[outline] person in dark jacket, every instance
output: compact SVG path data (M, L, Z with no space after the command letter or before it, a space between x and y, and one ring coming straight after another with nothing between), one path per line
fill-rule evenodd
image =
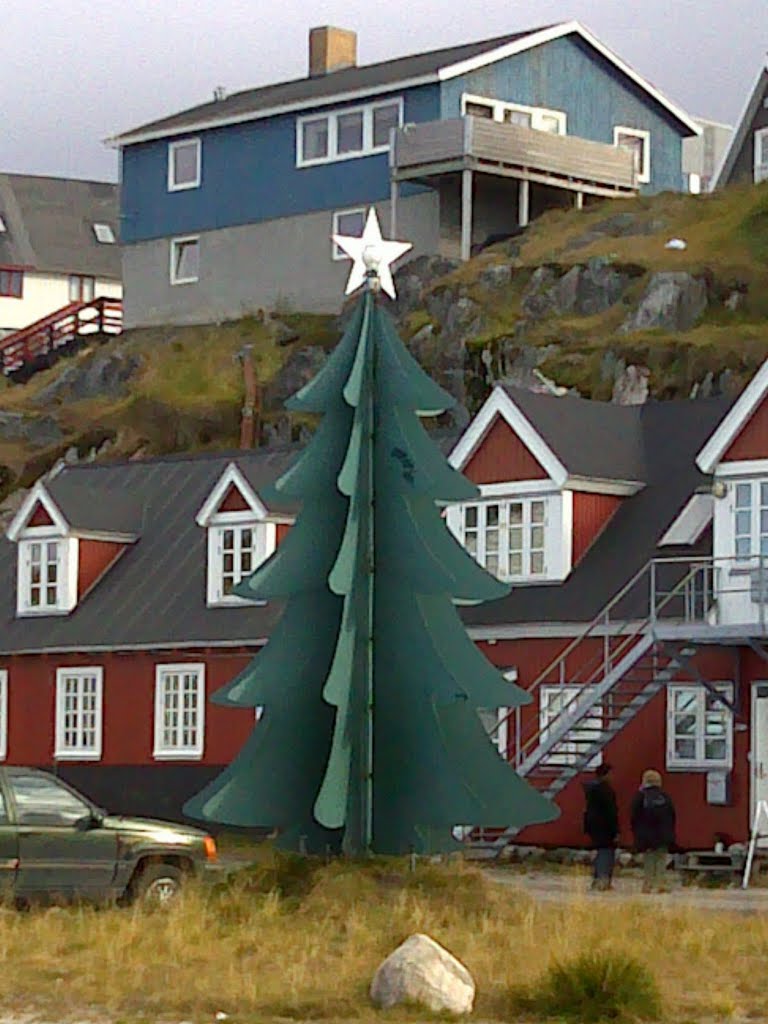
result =
M595 771L596 778L584 785L585 800L584 831L589 836L596 851L594 865L592 888L600 890L611 889L615 862L617 837L619 833L619 819L616 795L610 780L611 766L603 762Z
M662 788L662 778L660 772L650 769L644 772L640 789L634 797L631 807L631 823L637 851L643 853L644 879L643 892L666 891L665 876L670 851L675 845L676 814L674 805L670 797Z

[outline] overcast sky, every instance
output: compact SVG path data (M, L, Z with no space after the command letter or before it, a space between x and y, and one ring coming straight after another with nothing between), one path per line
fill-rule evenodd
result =
M358 61L366 63L564 20L578 19L690 114L731 122L737 118L768 45L767 0L557 0L390 0L389 4L353 0L100 0L0 0L0 170L110 179L117 178L117 155L102 144L105 137L210 99L214 86L223 85L229 91L302 76L306 71L307 32L310 25L333 24L358 31Z

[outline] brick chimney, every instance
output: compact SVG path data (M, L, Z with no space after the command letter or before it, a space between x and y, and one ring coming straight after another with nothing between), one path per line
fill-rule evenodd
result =
M312 78L357 65L357 37L355 31L328 26L311 28L309 36L309 74Z

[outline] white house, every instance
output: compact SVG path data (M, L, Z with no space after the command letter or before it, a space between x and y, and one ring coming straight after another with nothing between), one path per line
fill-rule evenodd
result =
M16 174L0 174L0 338L27 326L73 302L87 301L97 297L122 298L122 291L118 237L118 186L110 183Z

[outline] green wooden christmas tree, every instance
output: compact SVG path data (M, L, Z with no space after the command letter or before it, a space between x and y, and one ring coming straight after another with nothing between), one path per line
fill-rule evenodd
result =
M300 500L303 509L277 552L236 590L242 597L286 601L282 618L266 647L241 674L213 697L218 704L265 708L262 719L234 762L185 807L190 816L213 822L278 828L280 845L295 849L391 854L440 852L457 846L451 832L456 825L518 826L555 819L558 810L503 762L483 729L477 710L525 704L529 698L491 666L467 635L455 606L497 599L509 589L482 569L451 536L440 513L444 505L477 499L478 489L450 467L418 421L450 408L454 401L427 376L408 353L376 295L380 287L394 295L389 264L409 246L382 240L373 210L361 239L335 238L355 258L347 291L367 285L343 338L320 373L288 402L289 409L322 414L321 423L305 451L273 487L280 497Z

